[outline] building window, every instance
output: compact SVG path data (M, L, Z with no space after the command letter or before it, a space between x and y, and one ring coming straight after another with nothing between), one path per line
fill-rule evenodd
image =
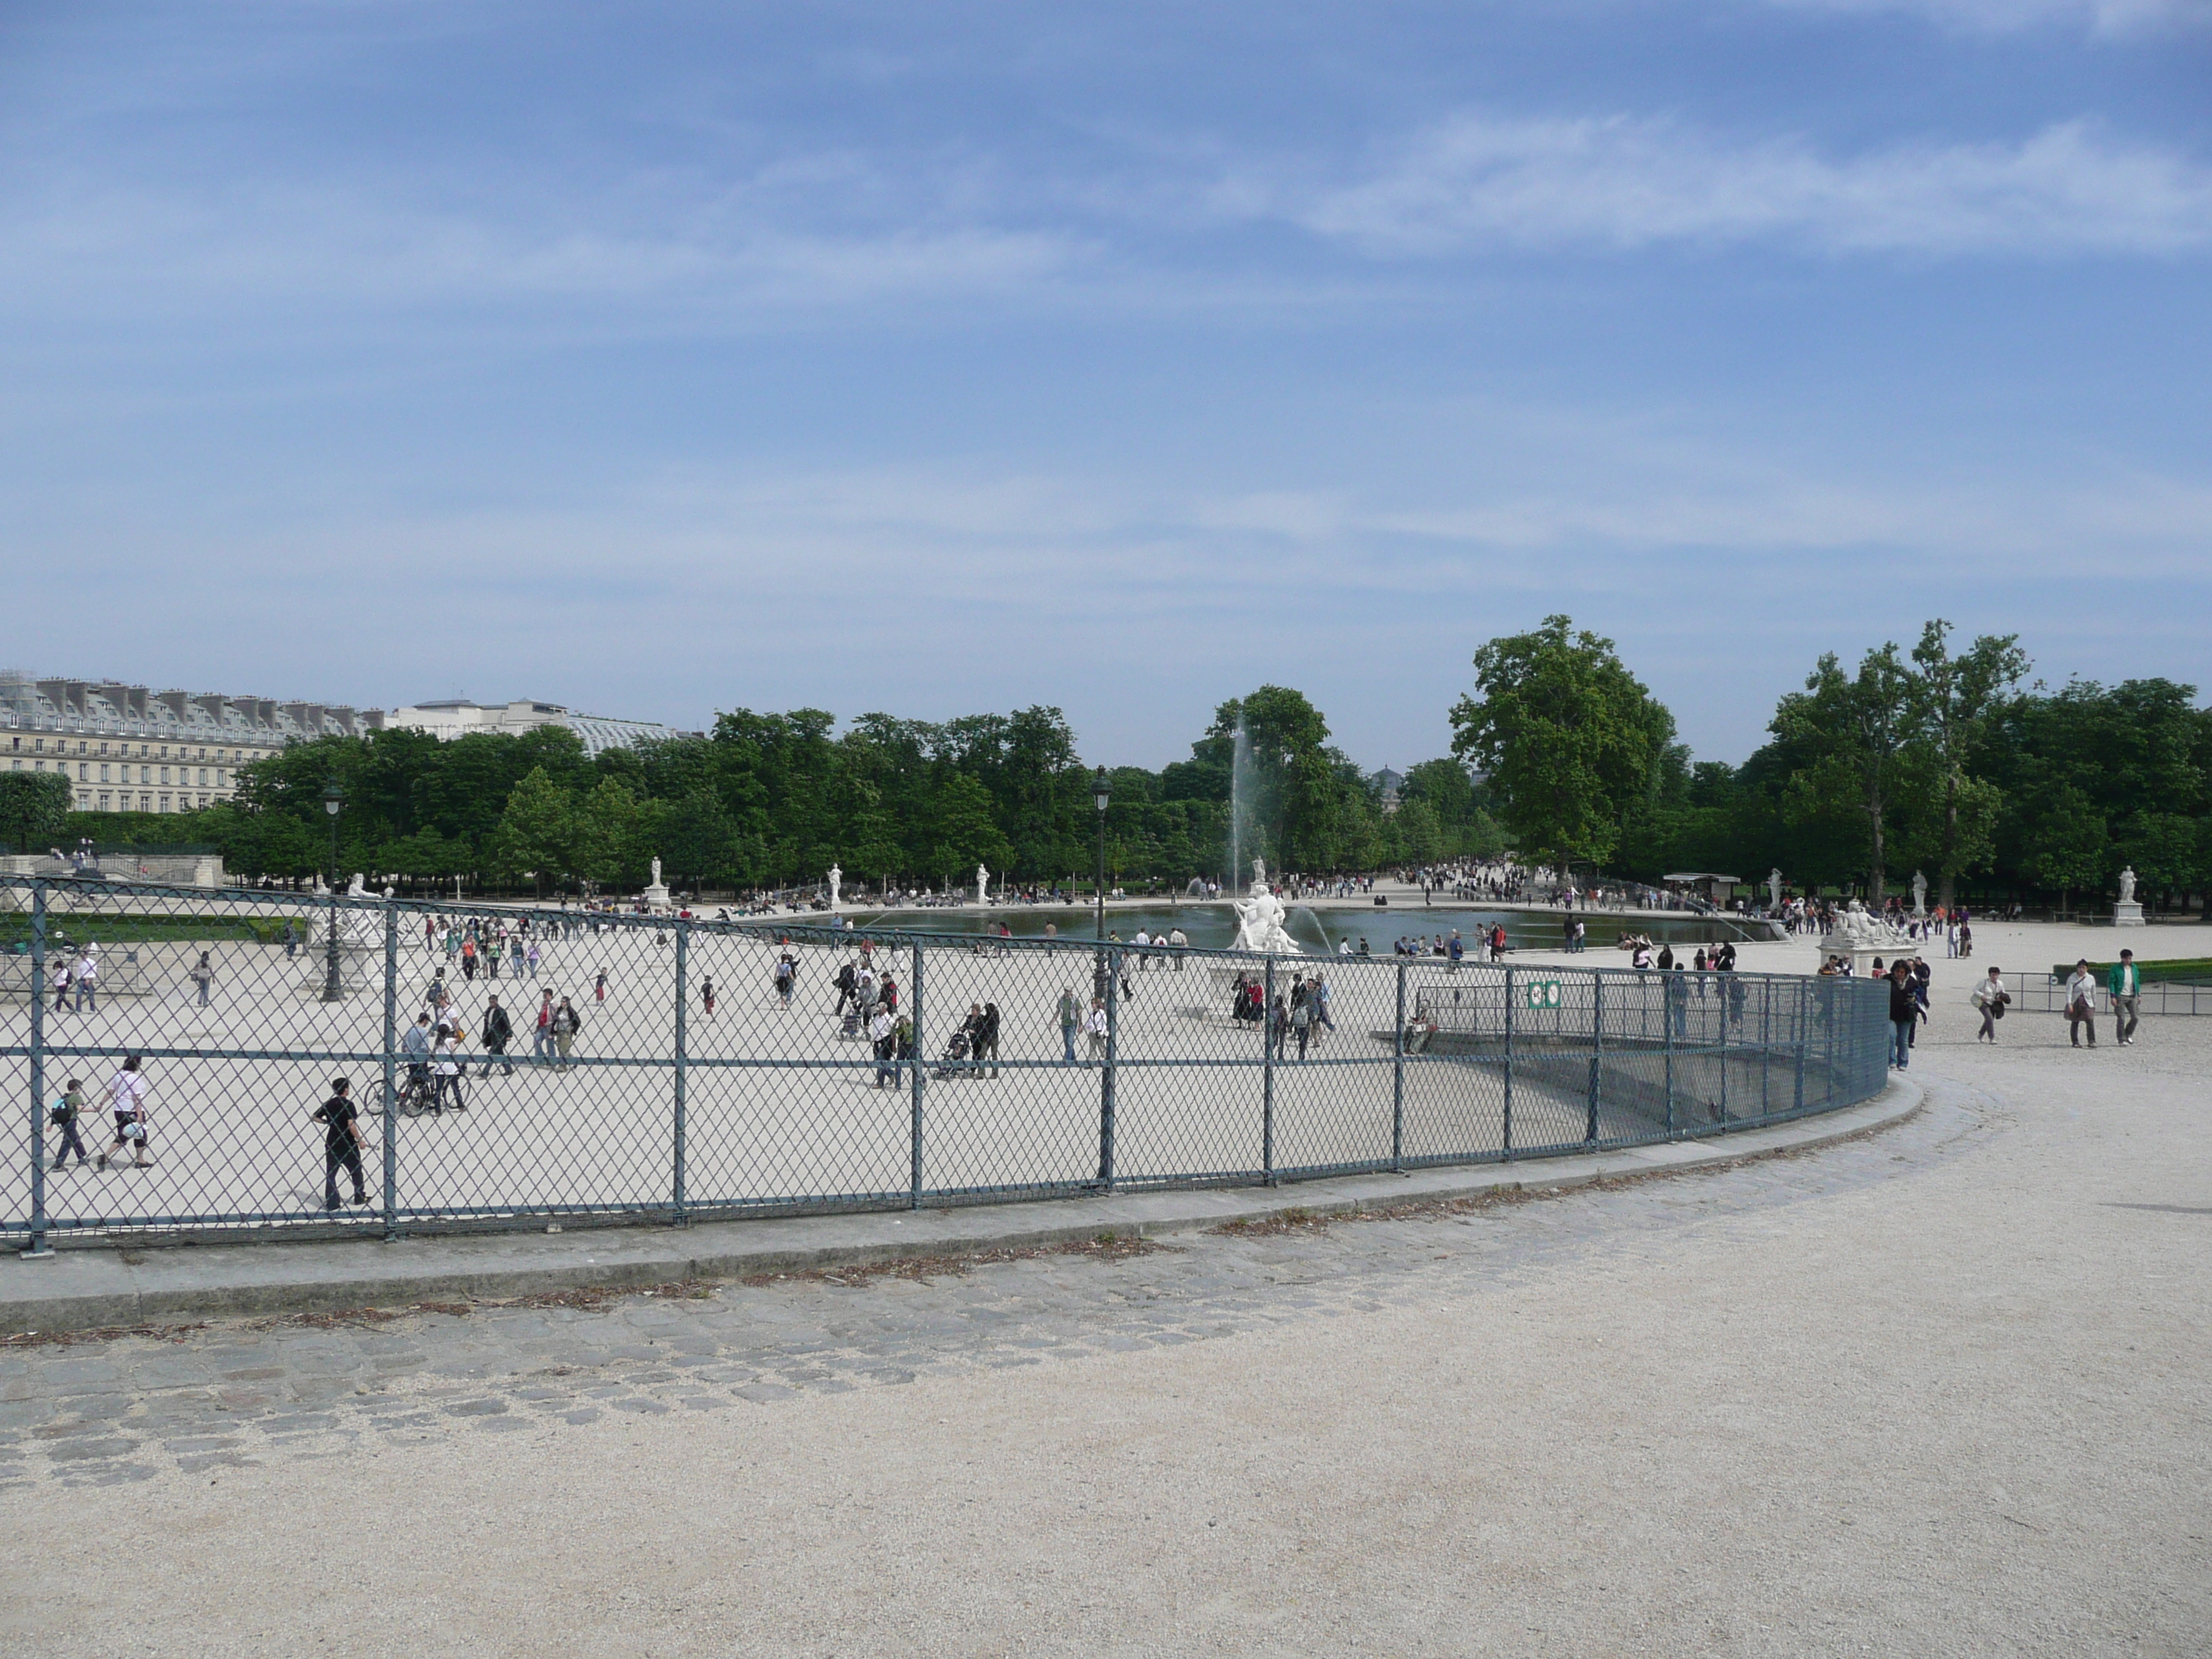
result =
M165 814L171 810L170 803L172 799L168 793L163 793L158 796L158 811Z
M98 810L102 812L107 812L110 809L110 795L103 792L98 798Z
M160 781L165 785L170 783L170 767L164 766L160 769Z
M138 810L143 812L151 811L152 807L152 798L149 794L141 793L138 798Z
M110 769L108 763L102 763L100 767L100 781L104 783L110 781Z
M80 792L76 794L76 800L78 810L83 811L90 809L92 797L88 792Z

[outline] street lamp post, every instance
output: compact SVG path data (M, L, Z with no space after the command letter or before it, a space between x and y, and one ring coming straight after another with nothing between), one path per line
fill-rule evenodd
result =
M1103 943L1106 933L1104 917L1105 879L1105 834L1106 815L1109 801L1109 788L1106 769L1102 764L1097 769L1093 788L1097 824L1097 893L1096 938Z
M330 821L331 838L330 860L330 905L326 932L326 972L322 1000L328 1004L343 1000L339 939L338 876L338 819L344 799L343 792L333 775L322 793L323 804Z
M1110 793L1106 769L1101 764L1096 770L1093 789L1097 825L1097 880L1095 936L1099 947L1095 953L1094 973L1094 996L1105 995L1109 967L1103 947L1106 933L1104 914L1105 893L1105 825Z

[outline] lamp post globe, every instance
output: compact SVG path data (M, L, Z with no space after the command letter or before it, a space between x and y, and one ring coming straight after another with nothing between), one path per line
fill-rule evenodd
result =
M327 782L321 797L331 825L329 913L326 921L325 975L322 995L323 1001L334 1004L343 999L339 941L338 820L344 801L344 793L334 775Z

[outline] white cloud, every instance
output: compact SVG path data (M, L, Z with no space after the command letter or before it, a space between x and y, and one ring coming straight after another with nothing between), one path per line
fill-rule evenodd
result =
M2212 25L2212 0L1763 0L1764 3L1799 10L1826 10L1860 14L1897 13L1923 15L1946 27L1980 33L2006 33L2051 26L2079 27L2106 37L2131 37L2166 31Z
M1988 252L2164 253L2212 242L2212 171L2172 149L2113 141L2083 122L2052 125L2019 144L1907 144L1833 160L1791 138L1731 143L1670 121L1640 119L1505 119L1466 114L1431 131L1359 181L1303 195L1277 191L1276 212L1376 254L1441 254L1486 246L1713 245L1768 240L1831 251L1953 255Z

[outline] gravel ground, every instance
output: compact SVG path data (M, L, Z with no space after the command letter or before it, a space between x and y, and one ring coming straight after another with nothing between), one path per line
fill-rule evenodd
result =
M656 1297L199 1329L0 1349L0 1501L16 1541L0 1593L0 1651L75 1654L950 1652L961 1653L2202 1653L2212 1635L2212 1393L2201 1264L2212 1214L2203 1110L2212 1025L2150 1021L2137 1048L2073 1053L2054 1017L2010 1019L1994 1053L1949 1005L1916 1057L1929 1105L1900 1128L1820 1152L1529 1201L1122 1249L980 1262L962 1272L675 1288Z

